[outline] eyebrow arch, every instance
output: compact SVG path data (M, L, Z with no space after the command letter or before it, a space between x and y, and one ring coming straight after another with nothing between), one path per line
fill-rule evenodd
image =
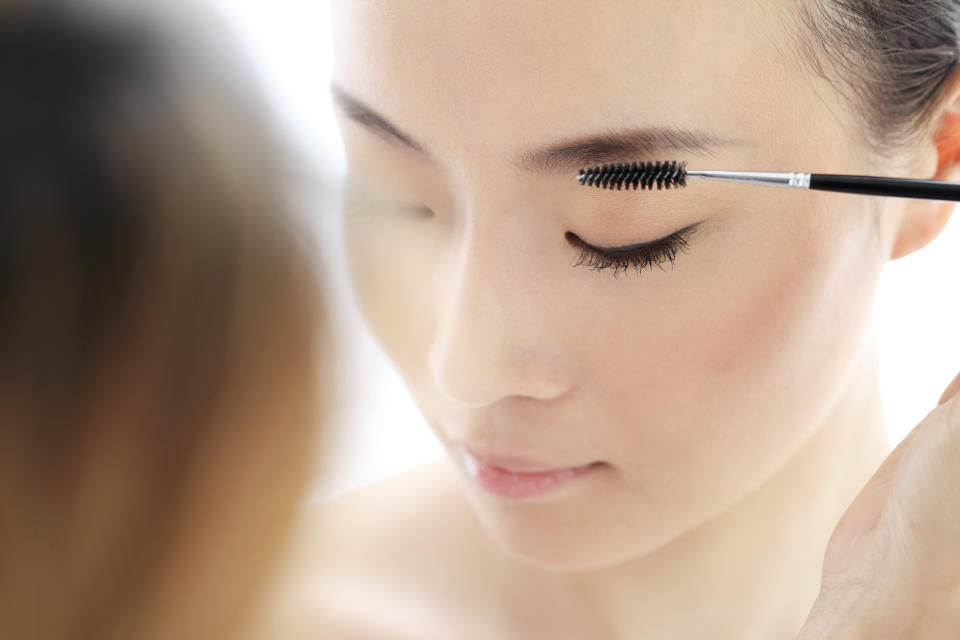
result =
M360 124L375 134L388 140L402 145L422 154L427 154L424 146L414 140L382 116L359 100L349 94L336 84L332 82L330 89L332 98L335 104L341 108L346 116Z
M590 166L611 162L645 159L658 154L671 152L702 157L714 157L714 151L719 147L740 146L748 142L741 139L724 138L708 132L664 126L651 126L625 129L566 140L546 148L523 154L511 163L520 171L545 174L569 174ZM333 102L342 109L345 115L380 137L424 155L429 155L426 147L401 130L363 102L348 93L336 83L331 83L330 89Z
M715 157L715 150L720 147L745 145L745 140L725 138L706 132L669 127L656 126L626 129L568 140L556 145L521 155L515 164L521 171L541 173L574 173L580 169L604 163L648 159L658 154L673 153L703 157ZM673 160L673 158L660 158L664 160Z

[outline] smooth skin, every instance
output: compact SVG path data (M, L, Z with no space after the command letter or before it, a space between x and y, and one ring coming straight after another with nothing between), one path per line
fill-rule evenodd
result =
M960 394L960 374L943 393L936 407L888 456L841 519L830 540L825 557L821 592L797 640L890 638L950 639L960 637L960 516Z
M529 1L334 0L335 90L350 169L345 216L345 239L357 296L371 328L450 455L450 464L432 465L342 499L306 528L285 619L311 637L514 639L545 638L795 638L806 620L808 637L868 619L852 578L807 617L819 593L826 545L842 515L890 452L881 410L870 308L883 264L923 247L942 230L953 207L945 204L696 182L681 191L632 193L587 190L575 184L575 170L547 171L528 162L540 150L640 128L704 132L714 143L703 149L592 149L595 160L686 159L692 168L867 173L956 180L960 173L938 143L938 127L892 158L882 159L865 143L859 115L830 82L807 72L799 52L799 20L793 2L623 0L584 4ZM601 462L596 470L547 498L520 501L495 496L477 485L463 463L466 446L568 467ZM654 241L693 224L699 225L674 263L621 275L574 266L580 252L566 241L569 231L595 247ZM933 506L948 487L902 470L896 494ZM923 530L877 551L903 559L949 542ZM960 469L959 448L915 451L910 468L921 468L935 454ZM955 436L957 411L942 410L933 421ZM907 570L887 568L883 577L913 590L923 581L903 582ZM860 500L859 510L872 515L884 500ZM935 527L931 510L921 524Z

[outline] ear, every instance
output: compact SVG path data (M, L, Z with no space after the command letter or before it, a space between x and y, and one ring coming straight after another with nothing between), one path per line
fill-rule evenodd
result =
M960 75L954 75L949 86L949 91L939 110L932 127L933 133L925 143L922 178L960 182ZM894 241L890 260L898 259L924 247L939 235L946 225L958 203L920 200L914 200L905 205Z

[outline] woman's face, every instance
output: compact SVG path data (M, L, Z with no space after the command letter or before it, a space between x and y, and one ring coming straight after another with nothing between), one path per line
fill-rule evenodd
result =
M856 140L854 116L831 85L808 74L798 52L801 31L791 3L628 1L583 4L536 1L349 0L335 3L336 91L350 170L344 232L357 295L373 332L398 368L432 427L462 471L466 491L485 528L504 549L540 565L562 568L600 566L646 553L731 506L783 466L835 404L862 349L872 295L889 241L868 198L695 181L682 191L604 192L577 186L577 168L617 160L684 160L697 169L864 172L870 157ZM682 243L633 256L643 267L590 253L581 243L605 249L658 241L680 231Z

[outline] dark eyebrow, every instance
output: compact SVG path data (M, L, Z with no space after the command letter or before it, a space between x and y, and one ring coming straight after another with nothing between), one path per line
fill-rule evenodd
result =
M363 126L372 132L391 141L398 143L420 153L426 154L425 148L358 99L350 95L336 84L330 84L330 90L333 101L344 111L345 115Z
M579 169L610 162L650 159L673 160L676 158L654 158L658 154L674 153L713 158L715 149L726 146L742 145L746 141L721 137L708 132L670 127L654 126L626 129L567 140L552 146L523 154L511 164L524 172L559 174L575 174ZM361 101L349 94L333 82L330 87L333 102L342 109L345 115L379 136L425 155L429 154L425 147Z
M642 160L660 160L671 161L683 158L655 157L659 154L675 153L687 156L714 157L714 151L720 147L745 144L742 140L723 138L707 132L666 127L633 128L568 140L549 147L522 155L515 164L522 171L542 173L575 173L579 169L610 162Z

